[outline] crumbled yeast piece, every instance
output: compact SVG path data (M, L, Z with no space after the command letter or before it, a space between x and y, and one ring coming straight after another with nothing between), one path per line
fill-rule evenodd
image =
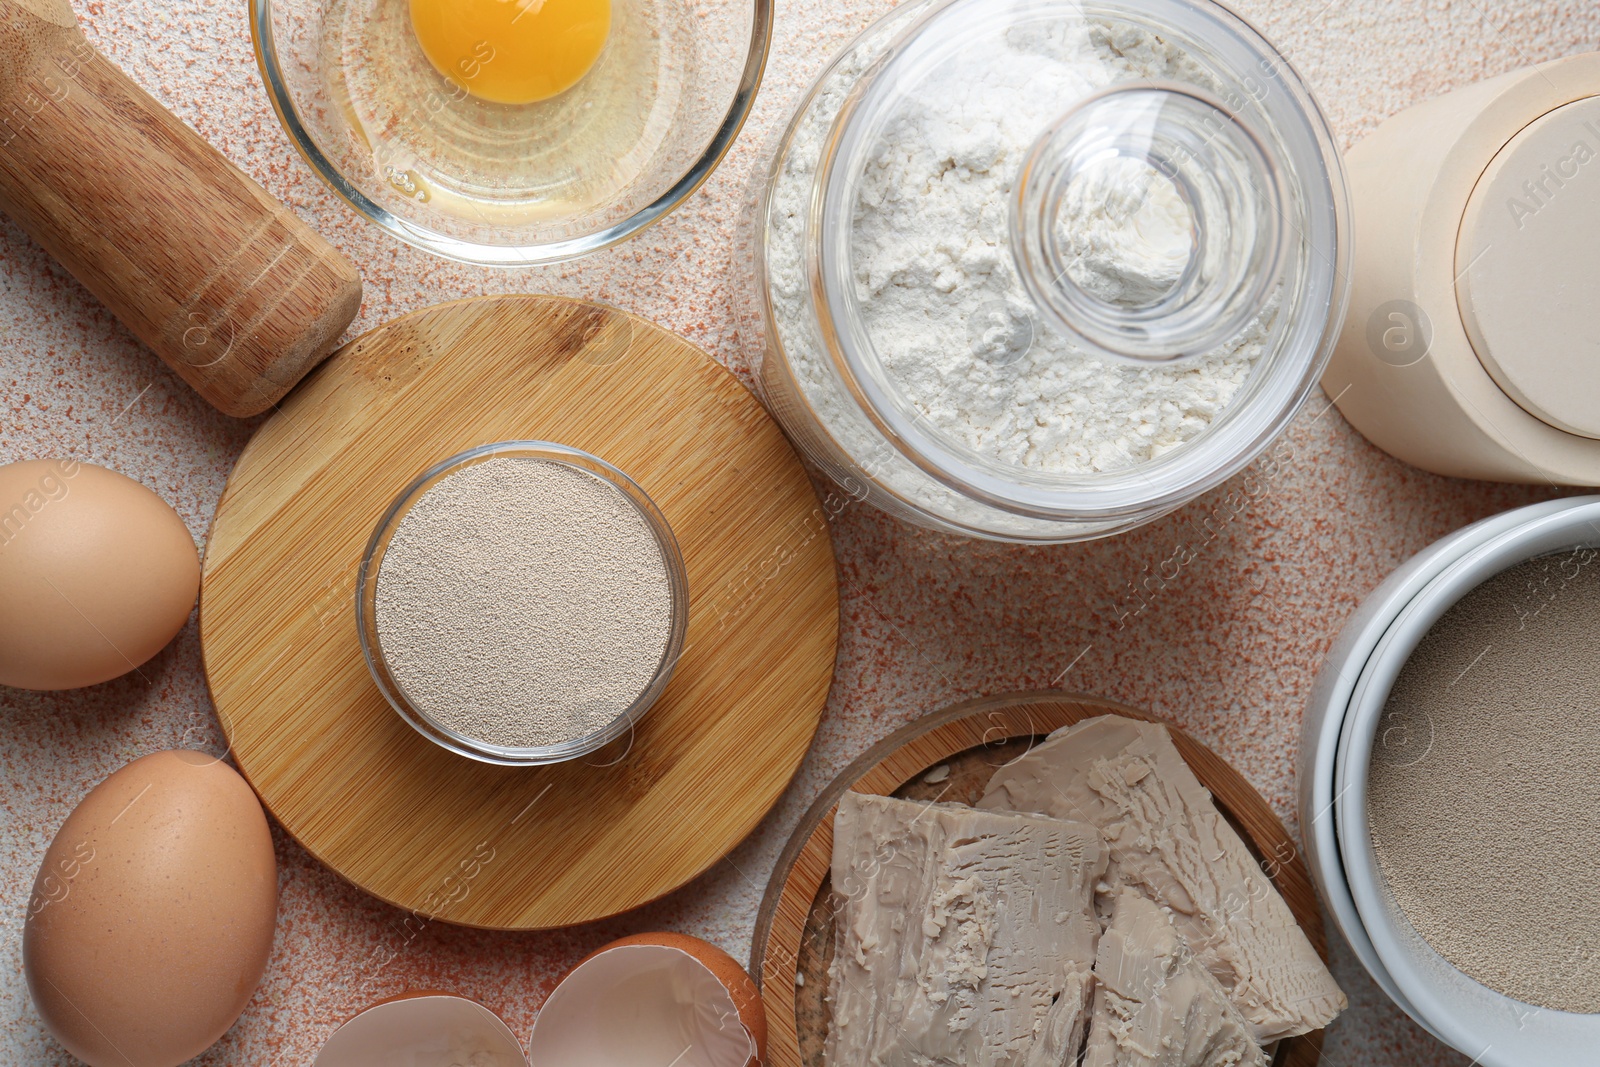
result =
M851 793L841 800L834 826L832 877L837 902L835 955L830 970L832 1013L825 1062L842 1067L1059 1067L1075 1062L1081 1042L1099 926L1093 912L1093 889L1105 873L1105 851L1098 832L1089 825L1053 818Z
M1047 741L995 773L978 805L985 809L1033 812L1086 822L1100 829L1110 855L1104 889L1096 898L1102 915L1109 918L1118 890L1129 886L1169 911L1176 929L1200 962L1220 983L1261 1044L1322 1028L1345 1008L1347 1001L1287 906L1240 837L1222 816L1161 725L1110 714L1057 731Z
M1114 898L1111 922L1100 941L1094 974L1096 988L1083 1067L1265 1067L1266 1057L1252 1035L1251 1028L1214 977L1194 957L1162 909L1135 890L1124 887Z

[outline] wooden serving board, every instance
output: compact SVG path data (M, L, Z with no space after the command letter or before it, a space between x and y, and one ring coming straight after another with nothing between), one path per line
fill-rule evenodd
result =
M784 789L814 736L831 682L838 632L837 580L827 526L807 475L766 411L728 372L686 340L616 309L562 298L523 296L477 299L423 309L379 328L341 348L264 424L242 454L217 509L203 571L200 630L209 687L238 765L275 817L317 858L374 896L431 918L501 930L547 928L610 916L654 899L698 875L748 834ZM444 751L412 729L385 702L369 675L358 644L354 587L359 561L381 512L423 468L471 446L508 439L546 439L588 450L628 472L657 503L677 535L687 572L691 603L686 644L670 684L630 737L577 762L538 768L493 767Z
M1156 717L1103 699L1050 691L1006 695L961 703L924 717L889 736L853 763L826 789L802 819L773 872L756 925L750 970L760 984L768 1022L768 1067L824 1067L823 1048L829 1021L828 978L834 947L834 912L829 875L837 802L847 790L912 799L976 803L995 769L1025 753L1051 732L1084 719L1111 713L1156 722ZM1175 727L1169 727L1176 747L1214 797L1219 808L1253 848L1315 948L1326 959L1326 943L1316 894L1298 849L1269 805L1245 778L1205 746ZM1275 1067L1315 1067L1320 1058L1320 1032L1279 1042L1273 1060Z

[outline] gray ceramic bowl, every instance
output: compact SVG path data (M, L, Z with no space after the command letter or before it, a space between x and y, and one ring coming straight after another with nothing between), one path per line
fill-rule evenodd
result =
M1297 770L1301 824L1309 868L1335 924L1376 983L1419 1024L1431 1029L1406 1000L1382 964L1357 913L1340 857L1336 821L1336 766L1351 695L1360 673L1388 626L1412 598L1465 551L1540 515L1556 513L1570 506L1566 500L1555 500L1491 516L1437 541L1406 561L1372 592L1346 622L1319 670L1303 720Z
M1326 698L1314 734L1309 793L1319 801L1332 746L1331 808L1334 851L1328 855L1327 813L1307 833L1320 841L1313 868L1331 903L1337 896L1342 930L1348 921L1366 944L1357 950L1375 977L1408 1013L1446 1042L1487 1067L1528 1067L1583 1062L1600 1039L1600 1017L1537 1009L1492 991L1453 968L1417 934L1387 891L1372 848L1366 801L1369 768L1380 722L1393 682L1425 633L1459 599L1488 578L1522 561L1582 544L1600 544L1600 498L1586 497L1547 502L1497 516L1433 545L1384 584L1352 622L1358 634L1326 684L1319 680L1319 695Z

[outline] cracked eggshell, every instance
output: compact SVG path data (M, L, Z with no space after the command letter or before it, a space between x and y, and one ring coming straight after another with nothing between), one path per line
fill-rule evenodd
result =
M274 936L277 900L276 858L266 817L252 789L232 768L204 752L180 750L152 753L116 771L88 793L55 834L34 884L23 933L23 961L31 998L44 1024L72 1054L94 1067L176 1067L215 1043L246 1008L266 968Z
M473 999L445 992L428 990L410 992L375 1003L343 1024L329 1037L314 1062L314 1067L528 1067L524 1052L515 1035L493 1011Z
M673 933L647 933L624 938L602 947L577 965L555 987L536 1018L528 1048L531 1067L633 1067L648 1063L672 1064L676 1067L755 1067L765 1056L766 1021L756 984L731 955L700 939Z

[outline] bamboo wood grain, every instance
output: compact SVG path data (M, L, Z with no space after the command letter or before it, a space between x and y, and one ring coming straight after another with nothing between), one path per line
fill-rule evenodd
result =
M768 1067L822 1067L821 1047L827 1021L827 966L833 950L833 907L829 880L836 802L845 791L971 802L976 800L993 771L1054 730L1103 714L1118 714L1149 721L1161 721L1134 708L1092 697L1043 690L969 701L926 716L884 739L846 769L822 795L802 820L773 873L756 927L751 968L759 980L768 1023ZM1175 745L1213 796L1220 810L1240 828L1317 951L1326 959L1326 943L1317 899L1298 849L1266 801L1239 773L1199 741L1169 725ZM1279 1042L1274 1067L1317 1067L1322 1037L1320 1032ZM935 784L922 781L931 767L950 767L950 776Z
M322 238L105 59L86 41L66 0L0 0L0 206L209 402L232 416L256 415L278 401L334 344L360 308L361 284L354 267Z
M205 668L218 713L242 771L286 829L320 859L364 890L423 915L481 927L532 930L592 920L633 908L693 879L748 834L786 786L815 733L830 685L837 641L837 585L827 526L809 480L783 436L754 398L715 361L679 337L610 308L561 298L528 296L469 300L415 312L351 342L308 378L247 445L219 504L204 565L200 627ZM383 510L422 468L474 445L508 439L550 439L596 453L634 476L664 513L678 538L689 579L691 606L686 647L666 691L632 736L583 761L543 768L492 767L443 751L405 724L379 696L360 653L354 611L354 581L360 557Z

